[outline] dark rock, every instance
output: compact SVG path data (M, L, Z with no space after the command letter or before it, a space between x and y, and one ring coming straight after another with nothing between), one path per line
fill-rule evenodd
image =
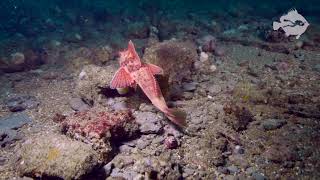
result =
M22 126L26 124L30 124L32 121L28 115L24 113L17 113L19 114L14 114L10 116L6 117L0 118L0 146L2 147L6 146L6 144L12 143L12 141L16 139L18 129L22 127Z
M33 135L27 140L23 143L17 154L17 158L19 162L17 162L18 168L18 172L22 175L30 176L34 178L48 177L57 178L62 178L68 180L81 178L84 175L92 171L98 164L98 154L92 149L90 145L80 142L74 141L62 135L49 132L45 132L47 133Z
M281 127L287 123L285 120L279 119L267 119L263 121L261 125L264 130L267 131L277 129Z
M15 96L7 98L5 101L5 103L9 110L12 112L22 111L26 109L32 109L37 107L40 103L34 96L26 95L15 95Z
M70 99L69 103L72 109L76 111L84 111L89 109L90 108L89 105L88 105L84 102L83 102L81 98L73 98L71 99Z
M288 37L286 37L285 33L281 28L280 30L274 31L267 31L265 35L265 40L269 42L276 43L284 42L288 42Z

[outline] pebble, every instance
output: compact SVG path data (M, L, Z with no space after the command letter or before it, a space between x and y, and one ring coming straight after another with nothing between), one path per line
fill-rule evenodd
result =
M237 145L236 144L234 151L235 154L244 154L244 150L241 146Z
M184 83L182 87L184 91L188 91L192 92L192 91L196 90L197 84L196 82L192 82L188 83Z
M266 180L266 177L260 173L258 172L254 172L253 171L252 176L255 180Z
M232 165L228 167L227 168L230 173L230 174L234 174L238 172L239 172L239 170L236 166Z
M209 57L209 55L207 53L203 52L201 52L200 55L200 61L203 62L208 61Z
M266 131L273 130L277 129L281 127L287 123L285 120L279 119L267 119L263 121L261 125L264 130Z

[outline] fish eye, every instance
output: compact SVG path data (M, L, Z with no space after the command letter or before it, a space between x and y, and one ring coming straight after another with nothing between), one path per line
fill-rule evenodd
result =
M300 26L304 26L304 23L300 20L296 20L295 23L296 24Z

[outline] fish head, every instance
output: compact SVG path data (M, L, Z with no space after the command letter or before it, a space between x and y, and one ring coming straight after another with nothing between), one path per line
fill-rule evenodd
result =
M292 9L294 10L290 10L287 14L288 15L282 16L280 20L287 21L294 23L293 25L296 25L302 27L308 27L309 25L309 24L305 18L300 14L298 12L296 9Z
M128 48L126 50L122 51L119 52L119 60L120 66L125 66L129 68L127 69L134 69L140 67L141 67L141 61L139 56L135 49L133 42L130 40L128 44Z

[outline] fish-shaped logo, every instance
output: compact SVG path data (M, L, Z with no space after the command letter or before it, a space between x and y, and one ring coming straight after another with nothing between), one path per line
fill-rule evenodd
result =
M133 43L130 40L128 44L128 49L120 52L119 54L120 56L119 60L120 66L119 70L116 72L111 82L110 87L114 89L117 88L122 88L130 86L135 88L138 84L143 91L146 95L151 101L153 105L154 105L163 112L172 122L181 127L185 127L187 125L185 120L186 116L184 112L177 109L172 109L168 108L158 84L154 76L154 75L159 74L163 74L163 69L155 65L146 63L142 63L136 51Z
M287 37L291 35L297 36L296 37L296 39L299 39L301 35L305 32L307 28L310 24L307 21L302 15L297 12L297 10L293 9L294 10L290 10L287 14L280 17L280 22L273 22L273 30L277 30L280 28L282 28L284 30L285 34Z

